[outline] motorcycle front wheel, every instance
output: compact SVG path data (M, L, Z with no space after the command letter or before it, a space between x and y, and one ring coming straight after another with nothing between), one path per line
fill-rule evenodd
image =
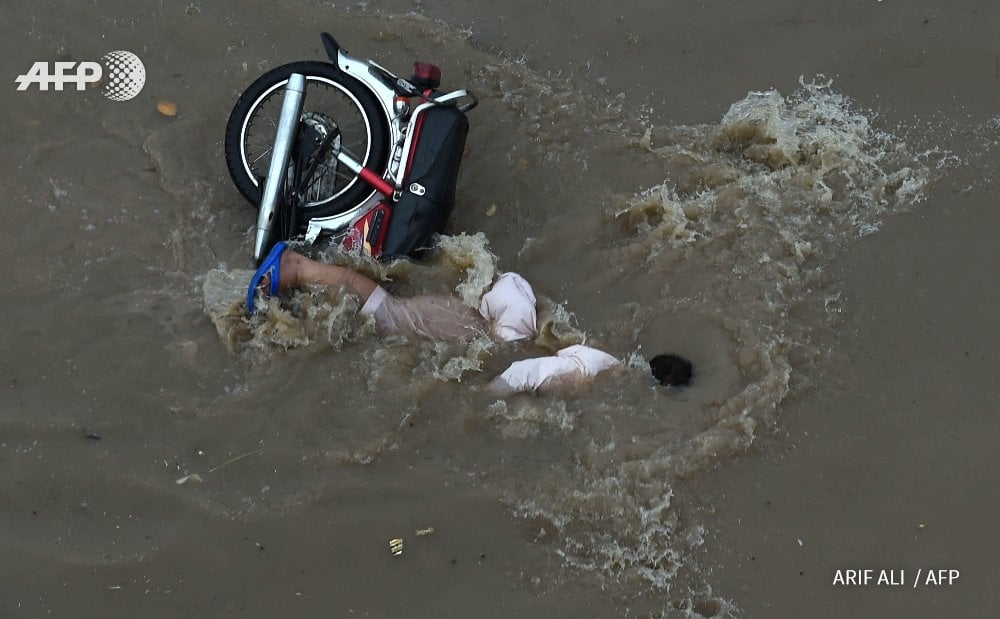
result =
M241 194L257 208L259 202L262 180L267 171L286 84L292 72L303 74L307 79L302 118L327 131L339 131L337 145L366 167L380 174L384 172L388 163L390 147L387 120L378 100L358 81L340 72L331 64L313 61L302 61L279 66L258 78L238 99L227 124L225 139L225 155L230 175ZM302 220L335 215L351 209L369 199L376 191L339 163L332 154L316 168L300 207Z

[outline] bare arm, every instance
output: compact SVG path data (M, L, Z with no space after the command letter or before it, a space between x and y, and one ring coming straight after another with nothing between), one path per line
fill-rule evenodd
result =
M283 261L281 267L282 276L281 280L282 288L293 288L303 285L317 285L343 287L350 293L360 297L362 304L368 299L378 286L375 281L349 268L316 262L295 252L289 251L282 257Z

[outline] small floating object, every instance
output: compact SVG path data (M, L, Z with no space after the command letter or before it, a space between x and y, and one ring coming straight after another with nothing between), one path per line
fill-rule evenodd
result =
M199 483L203 482L203 479L197 474L192 474L181 477L174 482L178 485L182 485L188 482Z
M176 104L172 102L163 100L157 102L156 107L157 111L161 114L168 117L173 117L177 115L178 108Z
M390 551L393 556L400 556L403 552L403 538L395 538L390 540L389 541L389 547Z
M425 536L434 534L436 531L434 527L428 527L419 529L414 532L415 536Z
M497 205L493 204L487 208L485 212L486 216L493 216L497 211Z

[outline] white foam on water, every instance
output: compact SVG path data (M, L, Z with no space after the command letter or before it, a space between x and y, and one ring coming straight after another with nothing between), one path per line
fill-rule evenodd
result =
M478 232L471 235L463 233L452 236L436 236L436 245L441 255L441 261L453 270L463 273L462 280L454 287L454 291L466 305L478 309L481 298L492 284L497 274L498 258L488 249L488 242L484 233Z
M245 299L246 289L252 272L245 270L212 269L207 273L203 285L205 310L230 350L253 350L264 351L274 348L286 349L303 347L318 342L337 350L349 341L355 341L374 332L374 324L359 314L360 304L357 298L340 290L318 289L299 291L283 301L273 298L259 301L261 310L253 317L247 316Z
M505 438L516 438L521 439L538 436L542 431L550 430L566 435L575 429L575 413L568 410L564 402L557 402L551 406L537 401L520 399L511 401L497 400L487 407L485 418L496 424Z
M652 129L633 143L662 160L670 172L664 182L636 194L613 214L624 224L625 234L608 242L608 256L633 272L657 271L661 265L673 265L669 291L658 300L660 312L711 314L726 328L735 344L734 361L744 379L741 388L701 410L701 421L692 420L668 440L670 423L644 417L642 426L621 426L587 438L594 445L607 445L614 456L578 458L565 474L574 483L534 485L528 499L522 489L505 494L523 518L545 520L558 533L558 551L569 566L598 573L640 591L642 582L657 589L669 587L692 547L703 543L695 525L682 522L671 505L674 480L697 473L747 449L762 427L772 427L783 399L810 382L804 374L823 353L816 341L831 334L843 309L843 298L825 272L845 243L877 230L883 219L920 201L933 172L901 139L873 127L867 115L825 81L801 82L800 89L786 97L775 91L753 92L733 104L717 125ZM609 398L584 413L589 417L615 407ZM633 357L627 365L642 369L645 360ZM584 439L571 435L578 450L585 448ZM642 398L631 406L656 406ZM719 612L726 612L724 600L715 600Z

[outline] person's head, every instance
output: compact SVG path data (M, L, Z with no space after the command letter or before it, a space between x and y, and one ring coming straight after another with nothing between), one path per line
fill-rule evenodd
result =
M692 376L692 366L691 362L675 354L669 353L655 356L649 362L653 377L663 386L682 386L690 383Z

